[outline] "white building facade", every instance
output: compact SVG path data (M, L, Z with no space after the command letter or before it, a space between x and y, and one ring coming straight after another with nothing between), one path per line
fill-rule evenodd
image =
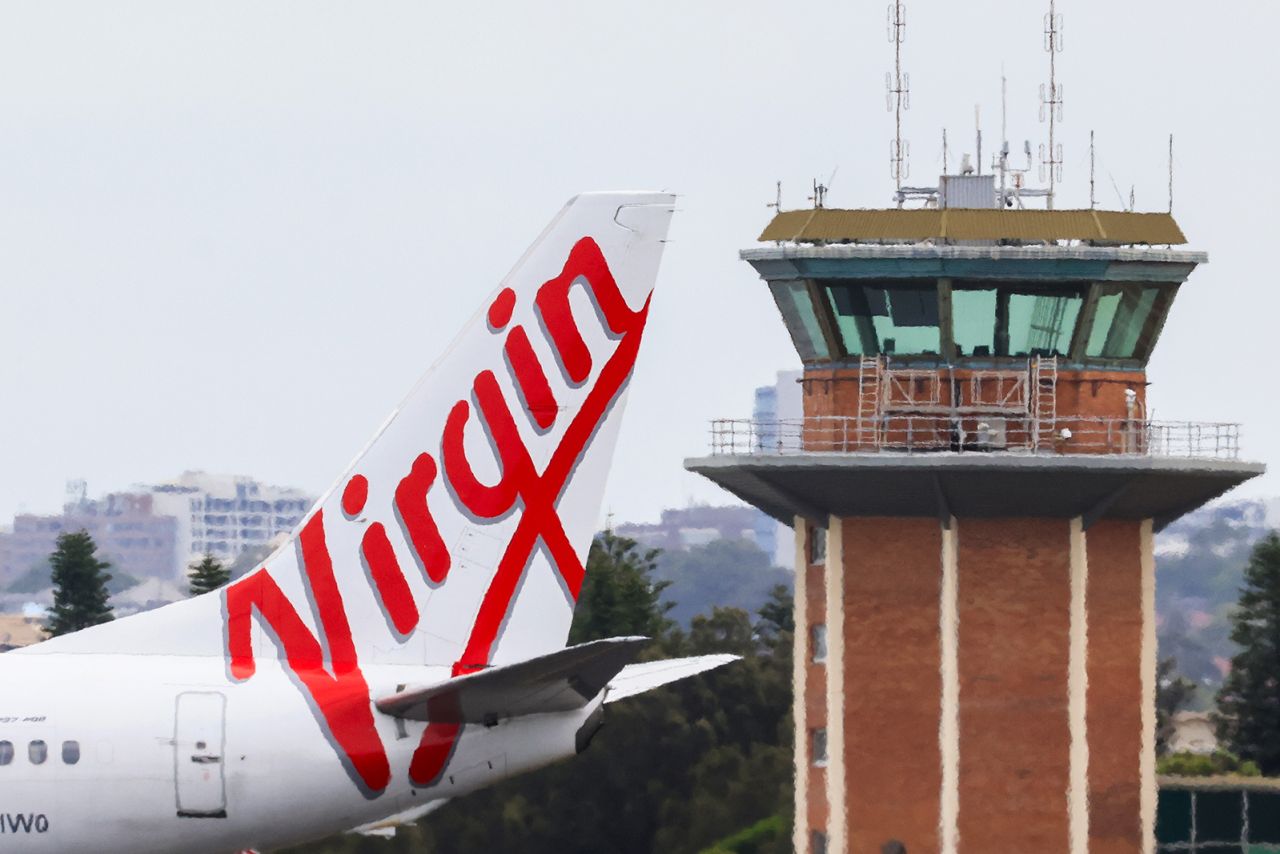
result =
M174 517L177 521L177 563L175 580L185 583L188 566L208 553L228 565L246 552L268 546L277 536L291 532L302 520L314 501L314 497L296 489L265 484L247 476L212 474L199 471L187 471L173 481L147 486L145 490L153 496L155 513Z

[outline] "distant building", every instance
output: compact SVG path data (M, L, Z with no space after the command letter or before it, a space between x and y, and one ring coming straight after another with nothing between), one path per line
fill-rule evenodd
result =
M764 449L773 449L785 440L788 425L793 425L797 436L803 416L802 389L801 385L802 371L778 371L775 384L756 388L752 415L758 442ZM771 556L776 566L791 567L794 562L794 534L790 526L779 522L766 514L756 511L756 543Z
M59 535L84 530L93 537L100 558L110 562L115 571L139 578L171 576L176 557L176 522L172 517L158 514L151 496L144 493L114 493L97 500L87 500L82 494L66 505L61 515L22 514L14 517L12 531L0 536L0 584L8 585L38 567L46 567Z
M83 481L69 483L68 500L60 515L23 514L15 517L11 531L0 532L0 586L7 587L36 567L45 567L61 533L85 530L94 538L100 558L111 562L114 571L142 580L155 579L171 583L169 587L152 587L166 595L180 589L185 596L188 567L208 552L228 565L245 552L265 548L275 538L296 528L314 501L301 490L264 484L249 477L189 471L170 482L137 486L131 492L111 493L99 499L88 499Z
M760 512L748 506L709 506L703 505L679 509L662 510L661 521L655 524L645 523L626 523L614 527L615 533L635 540L643 546L671 551L680 551L721 539L744 539L759 545L757 534Z
M1173 734L1169 741L1168 748L1171 753L1190 753L1206 755L1212 754L1218 746L1214 722L1209 712L1182 711L1174 714L1172 721L1173 725Z
M245 552L265 546L278 534L291 532L301 521L314 502L314 497L294 488L271 486L246 476L211 474L199 471L187 471L175 480L149 487L157 512L174 518L177 524L176 535L178 560L169 576L184 585L188 565L208 553L227 564Z

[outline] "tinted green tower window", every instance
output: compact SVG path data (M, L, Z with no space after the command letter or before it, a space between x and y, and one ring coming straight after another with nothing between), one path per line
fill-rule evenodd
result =
M937 284L868 282L829 284L824 288L846 352L851 355L873 355L880 354L923 355L941 353L941 337Z
M774 281L769 284L773 296L800 357L805 362L829 359L831 355L826 340L823 336L807 286L804 282Z
M1084 302L1084 287L1043 286L1022 284L971 283L957 282L952 287L953 334L958 356L965 357L1003 356L1020 357L1068 355Z
M1093 358L1124 359L1144 358L1154 342L1154 338L1172 301L1173 289L1131 284L1100 284L1095 314L1086 349L1086 356Z

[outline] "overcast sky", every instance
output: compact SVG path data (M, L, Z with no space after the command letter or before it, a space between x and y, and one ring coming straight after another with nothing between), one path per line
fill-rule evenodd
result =
M784 207L803 207L811 179L835 174L829 206L877 207L891 202L883 73L893 65L882 2L408 3L66 3L43 1L0 5L0 523L19 510L56 511L68 478L86 478L91 495L172 477L189 468L241 473L318 492L327 486L568 196L586 189L665 188L682 194L632 391L606 507L620 520L655 519L661 508L726 496L680 468L682 459L706 451L710 418L749 415L753 389L799 363L764 286L737 256L767 223L775 179L783 180ZM1243 421L1246 456L1280 463L1272 370L1277 331L1275 56L1280 4L1061 0L1066 44L1058 66L1066 97L1064 207L1088 205L1088 130L1098 131L1100 203L1114 209L1134 186L1139 209L1165 210L1167 133L1177 136L1175 212L1195 247L1212 254L1179 297L1150 370L1156 418ZM1010 139L1042 141L1036 99L1048 67L1041 34L1044 2L910 0L905 65L911 76L911 183L931 183L941 167L941 128L950 129L953 156L973 149L974 104L981 104L989 154L999 133L1001 68L1007 72ZM1280 493L1270 474L1245 493Z

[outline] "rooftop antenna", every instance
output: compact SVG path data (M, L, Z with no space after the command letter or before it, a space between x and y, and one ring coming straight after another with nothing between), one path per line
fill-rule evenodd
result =
M982 155L982 136L980 112L980 105L975 105L976 154L976 174L981 175Z
M1090 210L1096 207L1095 177L1096 169L1096 153L1094 137L1094 131L1090 130L1090 180L1089 184L1090 188Z
M1001 83L1001 145L998 157L999 185L999 204L1003 207L1006 197L1006 178L1008 166L1009 145L1007 135L1007 78L1002 64Z
M905 4L896 0L887 6L887 35L895 50L895 66L893 72L886 72L886 107L895 114L895 135L891 148L891 173L895 181L895 189L901 191L904 181L909 175L910 145L902 137L902 111L910 109L910 87L909 74L902 72L902 45L905 38L906 20ZM899 208L904 203L900 191L898 197Z
M835 177L838 172L839 166L837 165L829 176L825 183L821 183L814 179L813 186L813 193L808 200L814 203L814 208L823 208L825 205L825 198Z
M766 206L774 209L776 213L781 213L782 183L780 179L776 183L776 190L775 201L767 204Z
M825 184L821 183L816 179L813 179L813 194L807 199L813 203L815 208L822 209L825 203L825 198L828 188Z
M1171 132L1169 136L1169 143L1168 164L1169 176L1168 211L1171 215L1173 211L1174 195L1174 136Z
M1047 208L1053 209L1055 186L1061 177L1063 159L1061 145L1055 142L1056 122L1063 120L1063 88L1056 81L1056 56L1063 49L1062 28L1062 16L1056 13L1056 0L1050 0L1049 11L1046 15L1044 25L1045 49L1049 54L1049 85L1041 84L1040 93L1040 121L1048 120L1048 147L1041 146L1041 176L1043 181L1047 172L1048 185Z
M943 175L947 175L949 173L948 164L948 144L947 131L944 127L942 130L942 145Z

